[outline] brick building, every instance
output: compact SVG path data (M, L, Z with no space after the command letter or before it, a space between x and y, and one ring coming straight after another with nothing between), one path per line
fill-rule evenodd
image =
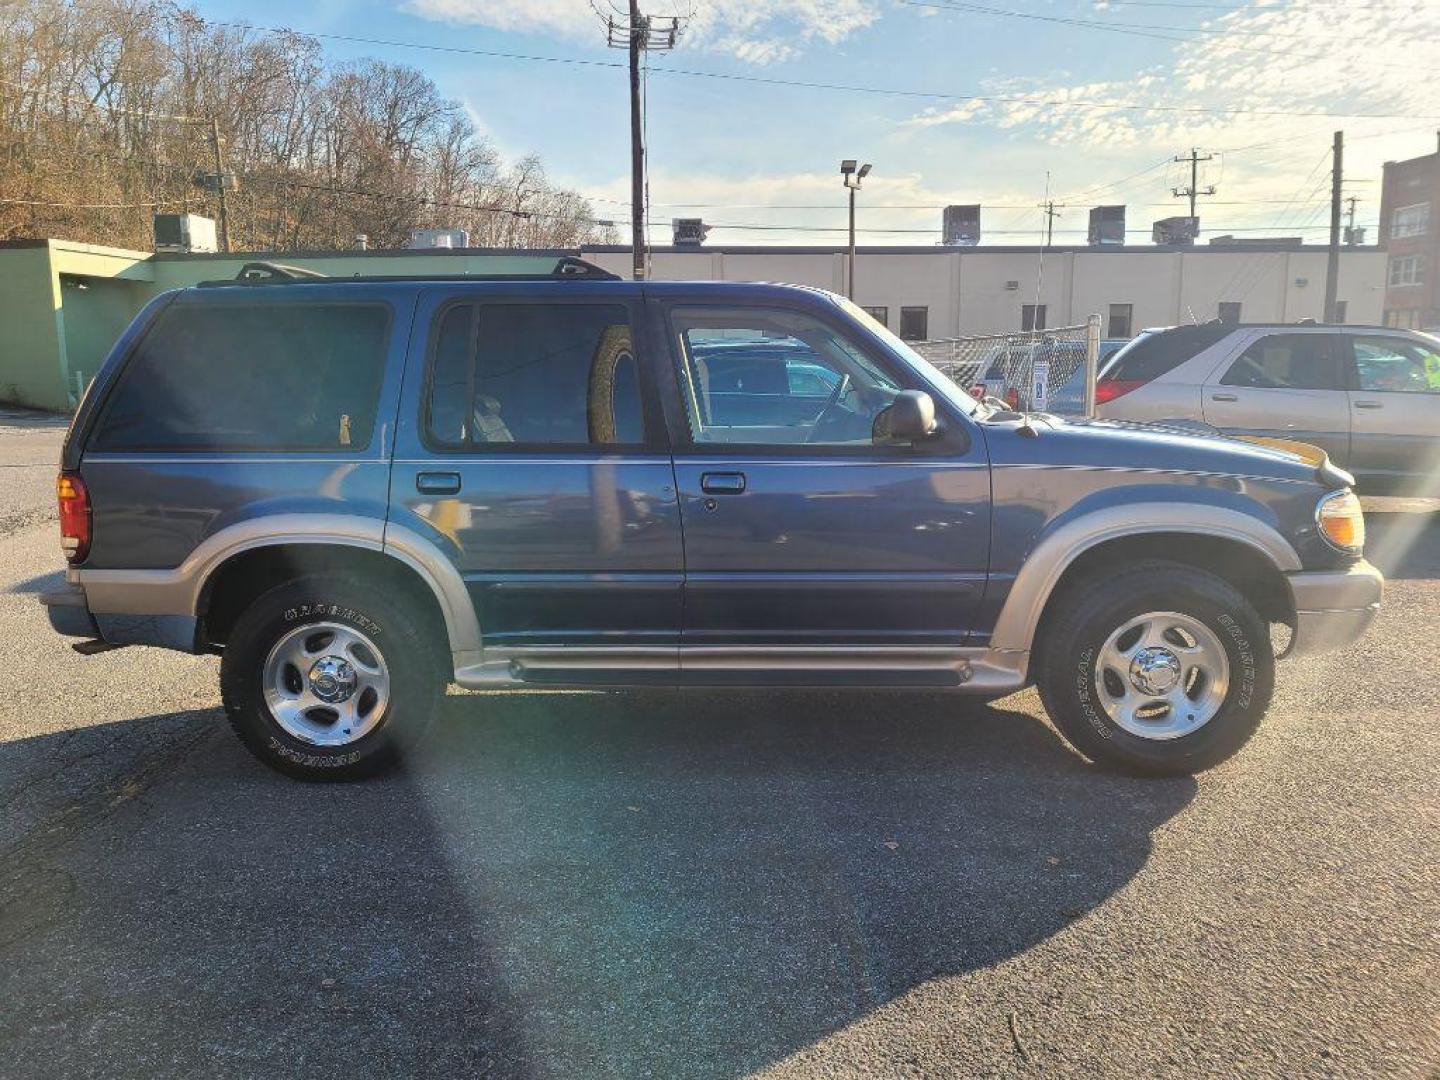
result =
M1381 209L1380 242L1387 255L1383 317L1386 325L1411 328L1440 328L1440 145L1435 154L1384 164Z

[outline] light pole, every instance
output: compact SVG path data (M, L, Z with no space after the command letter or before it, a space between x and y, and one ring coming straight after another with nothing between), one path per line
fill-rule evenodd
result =
M856 159L844 159L841 163L841 171L843 182L849 193L849 236L847 290L847 297L853 301L854 297L856 246L855 211L856 203L856 194L863 180L869 173L872 166L868 162L858 167Z

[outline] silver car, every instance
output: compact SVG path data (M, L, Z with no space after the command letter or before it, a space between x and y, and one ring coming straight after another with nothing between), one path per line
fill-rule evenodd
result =
M1226 433L1300 440L1323 447L1334 462L1355 474L1362 488L1440 491L1440 339L1424 333L1380 327L1303 325L1233 325L1211 324L1144 331L1103 367L1097 387L1097 411L1101 417L1140 421L1197 420Z

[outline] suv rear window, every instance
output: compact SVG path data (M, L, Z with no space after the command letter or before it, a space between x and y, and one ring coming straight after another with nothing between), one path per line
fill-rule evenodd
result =
M1194 357L1232 332L1233 327L1207 324L1143 333L1114 355L1109 368L1102 376L1105 380L1147 382L1165 374Z
M441 311L432 333L430 380L426 412L426 431L431 442L443 448L495 450L509 444L539 448L567 446L637 446L646 441L640 384L627 307L614 304L574 303L519 304L499 303L457 303Z
M371 437L378 393L383 376L390 321L389 307L374 303L285 303L259 304L175 304L165 311L131 357L99 420L90 446L105 451L357 450L367 446Z

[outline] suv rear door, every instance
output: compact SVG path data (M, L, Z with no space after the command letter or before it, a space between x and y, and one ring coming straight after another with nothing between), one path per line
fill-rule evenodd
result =
M1350 422L1342 357L1348 351L1342 335L1323 332L1289 331L1257 331L1236 355L1215 367L1203 389L1204 420L1227 433L1293 439L1319 445L1338 464L1344 465L1350 458Z
M668 449L639 331L637 293L627 285L476 283L423 289L417 311L392 473L391 520L426 535L455 561L475 605L486 654L493 650L567 646L567 662L602 670L624 654L649 656L672 670L679 631L682 572L680 526Z
M718 303L704 295L665 302L657 335L669 339L674 385L667 396L684 533L686 575L681 667L691 681L768 672L768 678L804 680L804 660L783 654L786 647L820 647L830 660L843 654L847 673L872 682L887 646L951 648L964 644L975 623L986 580L989 550L990 481L983 441L957 417L946 417L947 435L916 447L878 446L871 439L873 418L902 388L927 389L915 375L844 321L826 300L804 308ZM827 373L821 381L834 387L826 401L784 423L756 420L760 413L732 400L726 414L714 410L703 357L721 342L731 349L804 348Z
M1440 459L1440 344L1403 334L1386 334L1378 331L1349 336L1347 360L1352 369L1352 389L1348 392L1352 429L1352 466L1356 472L1371 477L1435 476Z

